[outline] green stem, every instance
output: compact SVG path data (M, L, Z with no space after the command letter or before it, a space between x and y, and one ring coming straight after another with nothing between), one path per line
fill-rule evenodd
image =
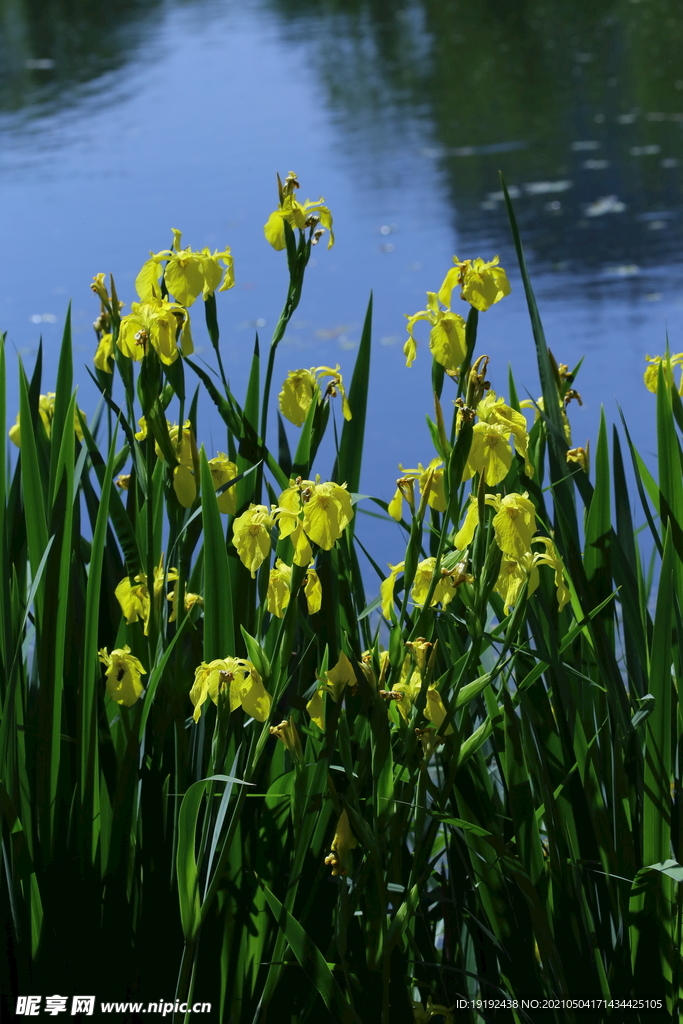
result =
M150 432L146 439L146 460L147 482L146 508L147 558L146 572L147 576L147 588L149 600L149 620L147 630L151 656L156 647L155 638L156 615L154 586L155 578L154 541L154 514L152 497L153 491L153 474L154 442Z
M310 257L311 242L301 232L296 255L296 261L292 267L290 263L290 279L286 301L272 337L264 384L261 427L261 440L265 445L269 401L276 350L284 335L289 322L300 301L303 284L305 269Z

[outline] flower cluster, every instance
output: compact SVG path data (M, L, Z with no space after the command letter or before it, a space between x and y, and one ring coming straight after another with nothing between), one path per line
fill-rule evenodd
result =
M460 298L470 303L473 309L484 312L511 292L505 271L498 266L498 256L488 263L480 259L460 261L454 256L455 266L449 270L438 292L427 292L427 308L412 315L406 314L407 320L408 339L403 350L406 357L406 364L409 368L416 358L417 346L413 332L416 323L424 320L431 324L429 347L434 358L448 373L457 374L466 354L466 326L464 318L452 310L452 293L456 287L460 287Z
M281 493L277 506L252 505L233 523L233 540L241 561L249 570L253 577L269 553L272 545L271 532L277 523L280 538L289 537L294 547L294 564L309 567L313 556L311 544L315 543L324 550L330 550L353 517L351 498L345 486L330 482L321 483L319 475L315 481L298 479L290 481L290 486Z
M529 579L529 595L538 587L538 565L545 564L554 569L560 611L564 607L570 596L564 580L564 567L552 539L534 535L537 531L534 505L529 499L527 491L522 494L512 493L504 496L489 494L484 495L484 503L493 507L496 512L492 521L495 541L503 555L498 578L494 589L504 598L506 615L514 604L524 583ZM453 540L457 549L464 550L472 543L475 530L479 523L479 502L476 495L471 495L468 509L463 525ZM540 552L532 552L532 543L540 543L544 550Z
M463 583L472 581L472 576L466 572L466 559L451 569L441 568L431 601L430 608L440 603L444 609L455 596L457 588ZM436 565L436 557L430 557L418 563L411 591L412 602L417 606L424 605L433 581ZM401 561L396 565L389 564L390 574L380 585L380 592L383 616L390 619L394 600L394 590L398 575L405 567L405 562Z

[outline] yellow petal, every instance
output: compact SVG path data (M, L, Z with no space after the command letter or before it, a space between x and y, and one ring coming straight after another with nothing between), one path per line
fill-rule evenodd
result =
M338 702L346 685L354 685L356 681L355 671L352 664L344 652L342 651L336 664L333 668L325 674L329 684L329 691L332 698L335 702Z
M239 685L238 690L241 704L245 712L257 721L264 722L269 716L272 702L272 698L265 688L256 670L252 668L247 679ZM231 689L238 684L232 682Z
M494 486L503 480L508 474L512 461L512 451L507 440L509 429L493 423L477 423L473 429L472 443L468 457L465 480L475 473L483 474L487 486Z
M389 503L387 511L392 518L398 522L400 522L402 515L403 496L399 487L397 489L391 502Z
M258 569L270 552L271 544L270 531L273 525L273 520L266 507L259 505L250 505L249 509L235 520L233 526L233 540L239 556L242 562L250 571L253 579Z
M190 251L186 249L174 254L169 261L165 269L164 278L168 290L174 297L177 303L187 307L191 305L202 292L204 287L204 279L201 255Z
M438 731L439 730L446 716L447 712L439 692L435 686L428 686L426 693L426 701L424 711L425 717L436 726ZM453 728L450 723L446 730L445 736L453 733Z
M309 568L306 578L304 590L309 614L316 614L320 609L322 601L322 590L320 581L315 570Z
M269 612L277 617L282 618L290 600L291 569L278 558L275 568L270 569L267 597L267 607Z
M431 330L429 347L435 360L448 371L457 372L466 354L465 331L465 322L462 317L453 313L447 312L440 315L438 320Z
M135 287L138 295L143 302L152 297L161 298L161 290L158 282L161 275L161 269L159 261L155 258L151 258L144 263L135 281Z
M451 299L453 290L459 283L461 271L460 266L453 266L447 273L443 283L438 293L438 299L441 304L450 308L452 304Z
M316 380L313 371L305 369L290 371L283 385L279 397L279 407L282 415L297 427L301 427L305 420L316 390Z
M521 495L515 493L507 495L501 499L500 509L493 519L493 525L496 541L500 549L510 557L519 560L530 550L532 535L536 532L535 507L529 499L527 494Z
M454 543L457 550L463 550L470 545L473 539L475 530L479 522L479 517L478 504L476 495L471 495L469 504L463 524L459 531L454 538Z
M173 487L176 495L181 506L185 508L190 508L193 504L197 495L197 488L195 478L191 470L182 466L178 466L174 469L173 482Z
M264 227L264 232L266 239L276 250L280 251L284 249L286 244L285 239L284 221L282 211L276 210L270 216Z
M462 296L475 308L480 311L485 311L510 293L510 286L505 272L502 268L492 265L497 262L497 256L492 263L487 264L480 260L475 260L465 274L462 291Z
M320 687L306 705L306 709L310 715L311 719L321 731L324 731L324 716L323 689Z

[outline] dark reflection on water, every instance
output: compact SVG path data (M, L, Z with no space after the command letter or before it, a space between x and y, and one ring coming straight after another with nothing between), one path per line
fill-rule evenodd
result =
M156 17L164 5L162 0L19 0L0 0L0 112L43 113L62 110L79 99L83 89L106 73L122 70L139 52L154 26Z
M465 244L508 237L498 171L503 168L536 262L544 269L621 276L677 258L683 246L681 174L683 163L683 69L680 58L683 35L680 0L603 0L599 3L483 0L474 7L465 0L425 0L387 4L384 0L269 0L256 16L277 16L286 38L299 44L304 40L335 119L343 126L363 175L387 174L376 169L377 154L401 147L435 164L449 197L457 230ZM152 41L164 0L0 0L0 112L33 112L66 107L104 73L121 70ZM203 18L212 5L187 0Z
M330 103L361 152L369 156L388 134L420 146L420 153L437 165L449 194L458 232L465 243L507 237L507 224L498 173L502 167L516 204L519 222L538 262L543 268L582 273L602 268L608 276L628 276L636 266L653 266L679 255L682 247L683 67L680 62L683 25L679 0L579 3L574 0L503 3L485 0L475 6L462 0L436 0L388 5L382 0L270 0L296 40L306 37L317 44L310 48Z

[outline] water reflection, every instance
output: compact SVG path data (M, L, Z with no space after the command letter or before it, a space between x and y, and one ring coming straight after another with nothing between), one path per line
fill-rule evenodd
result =
M683 32L678 0L614 0L594 5L561 0L507 4L486 0L477 5L475 18L464 0L411 0L389 5L380 0L267 0L265 8L278 19L286 41L305 46L337 122L341 123L361 173L380 188L388 173L387 153L433 163L446 189L460 237L479 246L508 236L498 172L502 167L537 264L546 269L584 273L624 266L643 268L670 260L682 247L680 168L683 162L683 71L679 62ZM0 112L62 110L106 73L120 70L153 41L163 1L121 0L115 5L78 0L0 0ZM200 18L211 17L211 5L199 0L186 0Z
M122 69L138 52L163 6L163 0L119 0L114 4L87 0L0 0L0 113L28 111L32 114L64 109L82 96L83 88L96 83L104 74Z
M380 145L401 140L437 166L448 192L457 229L466 244L507 237L507 224L498 172L503 167L525 236L542 268L583 273L623 265L654 266L680 253L682 245L680 168L683 160L683 74L680 57L683 28L678 0L614 1L594 5L562 0L506 4L485 0L473 9L462 0L437 0L389 5L380 0L330 0L322 6L313 0L271 0L293 39L311 39L311 53L331 103L368 166Z

